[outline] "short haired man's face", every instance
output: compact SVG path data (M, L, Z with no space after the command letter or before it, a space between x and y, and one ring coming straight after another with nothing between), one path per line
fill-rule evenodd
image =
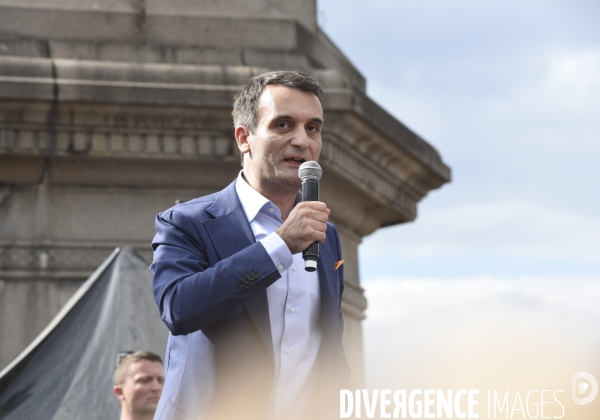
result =
M267 85L262 93L258 103L258 123L254 133L247 132L246 142L238 140L242 152L247 153L244 163L244 174L260 182L261 186L274 191L286 192L299 190L301 182L298 176L298 169L302 162L318 159L322 147L321 132L323 125L323 111L319 99L312 93L279 85Z
M156 409L163 389L164 381L164 372L163 365L159 362L147 360L141 360L130 365L122 384L114 386L114 393L130 413L143 414L154 413Z

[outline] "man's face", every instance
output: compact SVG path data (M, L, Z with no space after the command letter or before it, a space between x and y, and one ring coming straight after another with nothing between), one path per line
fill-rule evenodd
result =
M239 144L242 151L247 153L244 163L244 174L251 180L258 181L258 186L276 193L297 192L302 184L298 176L298 168L303 162L318 159L322 147L321 134L323 123L323 111L320 101L313 93L278 85L267 85L258 102L258 122L254 133L247 132L246 144Z
M155 412L164 384L164 376L162 363L146 360L142 360L134 363L130 366L124 381L121 385L115 386L115 394L125 405L130 413L145 414Z

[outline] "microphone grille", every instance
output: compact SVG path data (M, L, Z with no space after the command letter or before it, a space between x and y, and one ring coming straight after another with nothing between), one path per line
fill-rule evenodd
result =
M298 172L299 178L302 180L309 179L313 179L320 180L322 174L322 170L319 164L315 161L306 161L300 165Z

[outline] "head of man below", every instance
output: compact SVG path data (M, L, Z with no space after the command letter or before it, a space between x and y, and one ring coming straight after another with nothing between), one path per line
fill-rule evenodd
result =
M291 72L269 72L255 78L235 100L233 114L236 141L241 152L244 179L255 189L280 209L282 220L287 220L292 210L299 211L304 207L328 215L320 217L320 222L326 222L329 212L325 204L320 202L304 203L300 206L296 206L296 197L301 186L301 181L298 176L298 168L305 161L317 161L322 148L321 131L324 123L323 110L320 100L322 93L322 86L313 78L303 73ZM278 231L293 253L301 252L308 242L298 243L290 243L285 232ZM326 239L323 231L318 238L319 243Z
M163 364L161 358L156 354L146 351L137 351L121 358L114 372L113 380L114 384L113 393L121 403L121 411L120 420L151 420L154 416L163 388L164 380Z

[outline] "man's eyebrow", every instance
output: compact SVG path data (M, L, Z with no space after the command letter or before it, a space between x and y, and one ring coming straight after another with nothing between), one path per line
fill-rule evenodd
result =
M274 120L271 121L275 121L288 120L293 119L292 116L283 114L284 115L279 115L272 119ZM315 117L310 119L312 120L310 121L316 122L322 125L323 123L323 119Z

